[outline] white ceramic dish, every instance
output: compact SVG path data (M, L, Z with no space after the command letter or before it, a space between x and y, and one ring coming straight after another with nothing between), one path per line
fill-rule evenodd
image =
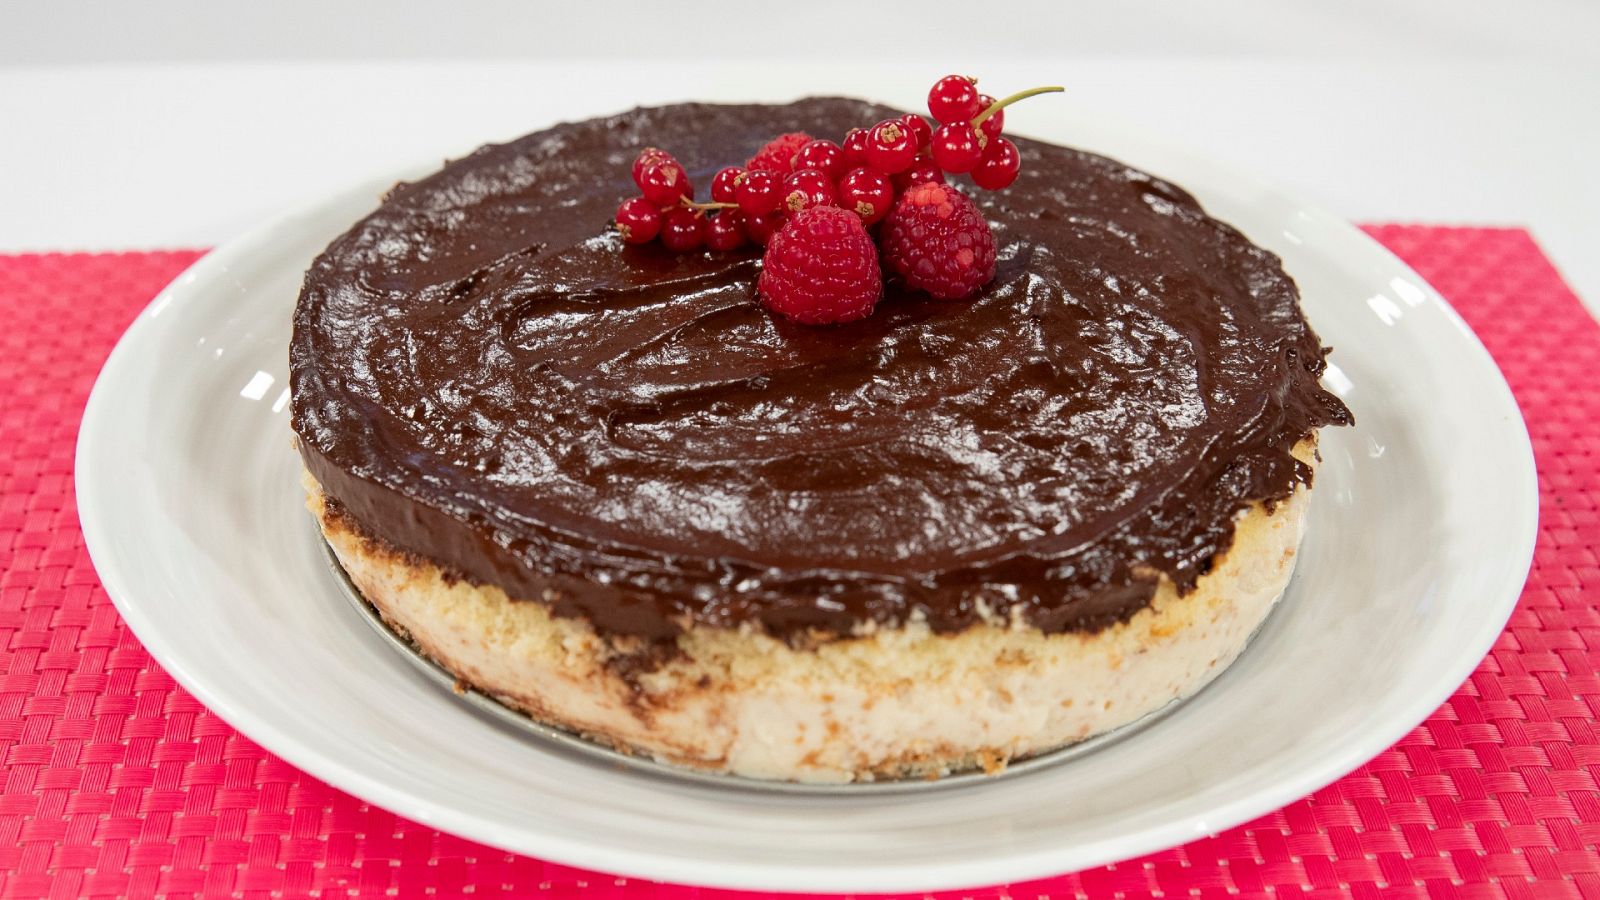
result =
M1465 679L1503 627L1528 572L1538 501L1530 445L1511 393L1476 338L1427 284L1363 233L1331 215L1162 144L1091 122L1062 120L1041 135L1111 153L1187 186L1214 212L1283 256L1315 328L1336 349L1327 382L1357 413L1357 427L1327 430L1309 534L1289 594L1243 657L1210 688L1165 719L1103 751L1012 779L920 794L808 797L690 785L617 769L547 747L478 714L421 677L343 601L306 520L289 436L286 350L290 315L304 268L327 241L375 205L385 178L268 225L208 255L166 289L132 325L106 364L86 410L77 456L78 505L89 548L103 582L129 625L161 664L206 705L269 750L338 787L410 818L502 848L605 871L707 885L780 890L897 891L970 886L1038 877L1131 857L1227 828L1303 796L1368 760L1421 721Z

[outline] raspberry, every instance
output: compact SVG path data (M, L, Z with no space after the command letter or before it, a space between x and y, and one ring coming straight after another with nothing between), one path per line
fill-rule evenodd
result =
M881 236L885 261L908 285L940 299L960 299L972 295L995 276L995 242L981 211L970 199L950 185L939 183L926 183L908 188L885 219Z
M766 170L786 174L792 171L792 161L799 149L812 140L810 136L801 132L783 134L764 145L746 164L746 170Z
M806 324L826 324L852 321L869 315L884 291L875 245L857 214L833 207L813 207L795 213L767 245L757 289L765 307Z

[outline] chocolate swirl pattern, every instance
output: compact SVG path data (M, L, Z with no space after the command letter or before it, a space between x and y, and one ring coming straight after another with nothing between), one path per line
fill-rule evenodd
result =
M986 616L1018 617L1048 632L1098 629L1142 608L1162 575L1186 589L1231 542L1233 517L1251 502L1280 500L1311 474L1288 450L1321 425L1350 422L1348 410L1318 386L1325 352L1299 312L1297 289L1276 258L1204 212L1182 189L1100 156L1023 139L1019 181L999 194L977 193L1000 247L997 279L973 302L934 301L891 286L872 317L840 327L805 327L768 314L753 299L760 252L674 255L658 245L626 246L605 228L618 199L631 193L627 164L645 143L669 147L702 186L719 166L739 162L775 132L798 129L832 137L893 111L845 99L812 99L780 107L681 105L568 124L477 152L423 181L396 187L378 210L335 241L307 272L291 348L294 426L308 470L366 532L469 578L589 620L603 632L667 641L686 624L754 625L797 642L848 634L863 623L925 618L937 631L959 631Z

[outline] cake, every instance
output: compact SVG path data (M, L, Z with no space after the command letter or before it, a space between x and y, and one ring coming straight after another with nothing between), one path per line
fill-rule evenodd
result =
M847 324L809 327L773 314L754 299L762 248L684 253L624 243L608 223L631 185L628 162L646 145L670 147L700 185L780 132L839 135L897 112L851 99L815 98L782 105L674 105L567 124L479 150L418 182L401 184L316 259L304 278L291 345L293 422L310 510L353 583L391 626L463 682L538 720L671 765L758 779L841 783L987 770L1115 729L1196 691L1236 658L1283 590L1292 572L1314 476L1318 428L1351 420L1342 404L1319 386L1325 353L1278 258L1212 217L1182 188L1099 155L1017 138L1023 169L1010 189L974 195L998 247L995 278L969 300L936 300L891 281L872 315Z

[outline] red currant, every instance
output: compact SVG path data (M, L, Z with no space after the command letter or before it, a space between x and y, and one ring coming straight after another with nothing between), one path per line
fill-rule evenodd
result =
M645 167L663 162L671 162L676 163L675 159L666 151L653 147L645 147L638 155L632 165L631 174L636 184L642 188L641 176Z
M745 215L737 209L724 209L706 221L704 235L706 245L711 249L717 251L730 251L743 246L747 240Z
M972 178L978 186L988 190L997 190L1008 186L1015 181L1020 169L1020 156L1016 145L1008 139L1002 137L992 140L985 150L979 163L971 172Z
M860 128L853 128L847 134L842 144L845 166L852 168L868 164L867 149L869 138L868 129Z
M962 121L943 124L935 133L929 148L933 159L943 170L954 173L962 173L970 171L978 164L983 152L982 139L977 131L969 122Z
M784 181L783 190L783 207L787 213L792 214L811 207L836 205L833 184L826 174L816 169L806 169L791 173Z
M792 167L794 171L813 169L820 171L831 180L846 172L843 149L835 142L823 139L814 139L799 149L793 160Z
M644 167L638 180L638 184L645 198L660 206L675 205L681 197L693 197L693 190L685 171L677 162L668 160L651 163Z
M745 229L751 240L756 243L764 246L785 224L786 218L780 210L762 214L749 216L745 220Z
M749 170L736 180L735 196L741 210L751 217L771 212L778 209L782 203L784 193L782 189L783 179L778 173L767 170Z
M719 170L712 179L710 191L712 201L730 203L735 201L735 186L739 177L745 173L742 167L730 166Z
M978 126L986 137L990 140L1000 137L1003 130L1005 112L1004 109L998 109ZM979 94L979 114L994 104L995 99L986 94Z
M886 216L893 202L895 194L890 178L877 170L865 166L853 170L838 182L838 200L841 207L854 212L860 217L865 225L872 225Z
M932 129L924 118L913 113L909 113L901 117L902 124L913 136L919 150L925 149L928 145L932 135Z
M663 217L660 209L643 197L634 197L623 202L618 208L615 219L618 231L627 243L640 244L651 242L660 233Z
M930 113L935 120L942 123L967 121L975 117L981 111L978 107L979 100L974 78L958 75L951 75L938 80L930 90L928 97L928 106Z
M944 183L945 179L943 171L929 156L919 155L908 169L893 176L893 184L897 193L903 192L907 189L916 185L933 182Z
M685 252L700 248L704 239L705 217L701 211L682 207L669 209L664 215L660 238L667 248L675 252Z
M911 164L917 153L916 140L898 117L877 123L871 130L866 150L869 164L880 171L890 174L902 171Z

